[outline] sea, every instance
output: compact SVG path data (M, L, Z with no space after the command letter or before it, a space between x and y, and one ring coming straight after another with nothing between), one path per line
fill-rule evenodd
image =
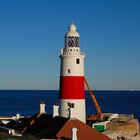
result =
M59 104L59 91L57 90L0 90L0 116L14 116L18 113L22 115L32 115L38 112L39 112L39 107L40 101L44 101L46 105L46 111L48 114L52 114L53 108L51 107L55 104ZM103 113L111 113L130 114L134 114L134 115L140 122L140 91L121 91L103 90L99 90L97 91L93 91L97 101ZM86 111L87 115L92 114L97 114L96 109L88 91L86 91Z

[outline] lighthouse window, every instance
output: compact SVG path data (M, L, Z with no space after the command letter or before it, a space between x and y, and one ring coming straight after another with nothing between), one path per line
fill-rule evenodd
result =
M70 74L70 69L68 69L68 74Z
M74 37L68 37L68 47L74 47L75 45L74 41Z
M74 108L74 103L71 103L70 108Z
M74 108L74 103L69 103L68 101L67 106L70 108Z
M78 47L79 47L79 37L75 37L75 46Z
M76 59L76 64L80 64L80 59Z
M68 36L66 43L65 41L66 46L71 47L79 47L79 41L80 43L79 38L80 37L76 37L70 36L69 38Z

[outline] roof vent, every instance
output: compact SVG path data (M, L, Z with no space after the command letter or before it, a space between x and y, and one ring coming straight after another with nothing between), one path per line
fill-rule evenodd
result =
M40 111L41 115L42 113L46 113L45 110L45 105L44 101L41 101L40 104Z
M72 140L78 140L77 137L77 130L79 129L76 128L72 128Z
M59 106L57 105L53 105L53 117L58 116L59 116Z

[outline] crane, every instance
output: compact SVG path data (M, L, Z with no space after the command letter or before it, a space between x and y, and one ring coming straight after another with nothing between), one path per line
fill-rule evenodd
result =
M89 92L92 100L94 104L98 114L97 116L91 116L86 119L89 120L99 120L99 118L102 122L104 120L103 113L101 111L100 106L99 106L97 101L94 95L94 94L91 89L85 77L84 80Z

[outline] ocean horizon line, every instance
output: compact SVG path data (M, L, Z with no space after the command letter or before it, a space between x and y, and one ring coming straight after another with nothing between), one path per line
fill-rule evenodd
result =
M0 89L0 91L59 91L59 89ZM140 89L135 89L137 90L133 89L92 89L92 91L126 91L135 92L140 91ZM89 91L87 89L84 91Z

